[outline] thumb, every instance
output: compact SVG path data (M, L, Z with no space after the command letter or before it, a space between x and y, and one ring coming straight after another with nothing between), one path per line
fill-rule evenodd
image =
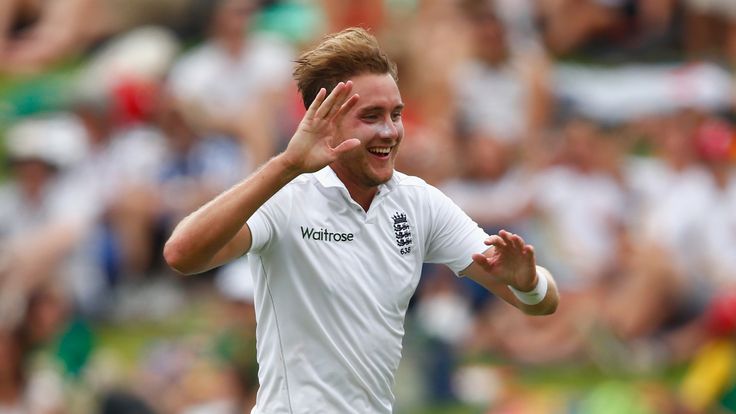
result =
M358 147L361 143L359 139L353 138L354 139L349 139L341 143L336 147L333 149L336 153L341 154L351 150Z

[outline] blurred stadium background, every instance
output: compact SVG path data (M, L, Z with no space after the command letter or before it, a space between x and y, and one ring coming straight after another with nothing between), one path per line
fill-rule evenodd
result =
M247 268L239 262L197 277L176 276L162 263L161 246L179 218L246 175L284 146L304 112L289 74L294 57L326 33L356 25L370 28L398 64L407 126L398 168L440 187L490 232L503 228L522 234L559 280L563 302L555 316L525 318L443 268L428 266L407 317L404 356L396 383L397 413L570 414L736 413L736 163L734 69L736 62L736 2L727 0L137 0L2 0L0 7L0 392L1 414L152 413L249 413L257 387L252 293Z

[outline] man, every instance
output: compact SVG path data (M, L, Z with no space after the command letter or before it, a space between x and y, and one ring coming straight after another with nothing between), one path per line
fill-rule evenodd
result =
M185 274L202 272L249 252L254 270L260 388L254 413L391 413L394 397L391 389L400 358L404 317L410 299L418 283L423 262L445 263L458 274L470 277L527 314L553 313L558 303L557 289L548 271L535 266L534 250L518 236L504 231L489 237L444 195L421 180L394 171L393 166L403 135L401 116L403 106L396 81L396 69L371 35L361 29L349 29L329 37L298 59L295 76L308 111L284 152L274 157L249 178L219 196L183 220L165 246L164 257L173 268Z

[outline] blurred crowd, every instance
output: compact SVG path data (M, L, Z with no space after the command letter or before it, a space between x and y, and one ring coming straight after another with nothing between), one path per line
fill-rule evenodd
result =
M202 276L184 278L167 269L161 257L162 244L180 218L246 176L285 145L305 111L290 75L294 58L326 33L354 25L370 28L398 65L406 132L396 169L421 177L441 189L489 232L510 229L534 245L538 260L556 275L563 299L556 315L528 318L443 267L427 266L407 318L410 330L404 353L416 371L418 399L428 406L460 401L485 407L488 413L689 413L736 412L736 146L734 71L736 67L736 2L723 0L138 0L3 0L0 4L0 132L4 168L0 191L0 414L135 413L249 413L257 387L252 291L246 258ZM675 383L648 384L641 393L610 383L581 399L545 396L541 404L516 380L514 369L591 365L601 372L651 375L684 366ZM122 361L99 345L99 333L124 324L167 320L183 316L200 321L195 333L154 342L132 361ZM44 78L55 87L38 90Z

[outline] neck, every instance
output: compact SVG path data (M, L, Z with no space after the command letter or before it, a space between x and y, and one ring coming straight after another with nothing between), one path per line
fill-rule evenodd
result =
M332 165L331 167L338 177L343 183L348 191L352 199L362 207L364 211L368 211L369 208L374 198L378 191L378 186L367 186L359 184L356 180L352 179L348 173Z
M366 188L354 185L350 185L347 183L345 183L351 198L355 201L362 207L364 211L368 211L369 208L374 198L378 191L377 187Z

